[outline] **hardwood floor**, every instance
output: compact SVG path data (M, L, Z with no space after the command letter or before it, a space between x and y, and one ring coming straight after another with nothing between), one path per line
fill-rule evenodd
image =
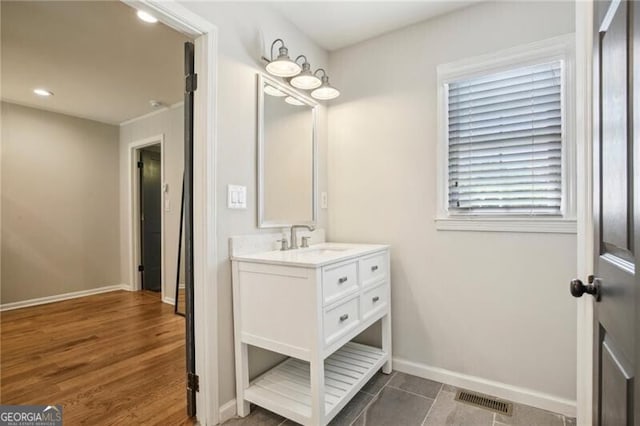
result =
M173 306L162 303L157 293L116 291L109 293L0 313L1 336L0 343L0 404L62 404L64 425L86 424L97 425L169 425L192 424L186 415L184 318L173 313Z

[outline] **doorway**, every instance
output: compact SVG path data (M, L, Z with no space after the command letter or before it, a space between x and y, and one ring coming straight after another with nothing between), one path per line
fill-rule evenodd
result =
M217 207L215 196L216 180L217 110L216 106L218 41L217 27L209 21L175 1L147 0L120 0L133 7L153 14L164 24L194 39L194 53L198 59L193 66L197 75L198 95L193 97L193 234L193 327L195 346L195 368L200 390L196 392L197 418L201 424L217 424L222 412L225 417L231 417L230 410L219 407L218 388L217 310L210 307L217 306L216 222L214 218Z
M180 207L175 197L168 204L163 199L171 187L172 195L180 191L173 162L176 158L175 140L180 139L179 126L159 126L128 128L133 119L155 120L154 124L166 124L160 119L158 109L173 110L182 95L182 60L171 61L167 54L159 60L150 60L151 54L163 49L141 47L131 41L140 40L152 43L169 39L175 41L167 26L188 37L197 38L200 91L195 95L194 105L197 119L194 139L194 231L196 248L193 250L193 268L197 276L197 315L194 315L195 329L199 337L198 366L202 379L200 381L200 392L197 394L202 409L198 417L203 424L217 423L216 370L216 313L202 307L215 305L215 204L213 179L215 136L213 123L215 116L215 67L213 66L216 53L215 27L176 2L156 1L126 2L134 10L119 2L79 2L72 5L63 2L52 6L63 19L54 19L53 15L37 8L47 6L47 2L18 2L13 4L26 9L21 16L25 22L33 22L33 30L28 30L22 21L7 19L22 36L4 37L7 26L3 24L3 42L17 39L20 49L39 48L47 54L34 54L28 51L22 57L43 60L42 66L29 66L39 71L39 78L46 78L44 82L28 83L30 88L43 84L48 98L37 101L50 110L60 109L59 115L103 123L111 141L108 160L114 160L109 179L102 179L111 185L106 191L81 177L72 181L84 184L83 199L79 204L98 206L98 214L78 218L65 216L65 222L92 239L86 238L78 245L81 256L74 256L68 250L58 250L60 256L76 261L77 258L87 259L88 267L76 263L64 268L53 262L39 262L45 265L55 265L59 270L53 270L40 281L49 282L59 271L64 281L71 281L64 275L76 275L83 285L87 282L100 284L96 292L119 292L123 300L152 301L153 303L141 303L155 306L154 313L173 310L160 303L159 294L146 292L125 293L123 290L138 290L148 287L150 271L160 275L160 292L163 299L171 295L174 283L174 253L162 253L154 271L147 269L144 277L136 268L149 263L143 259L142 245L148 246L147 240L155 238L166 244L160 244L160 250L174 248L173 235L179 230L173 220ZM137 166L144 144L132 148L127 145L136 140L164 132L166 144L163 145L160 159L162 182L169 183L161 188L161 205L159 215L163 223L166 215L166 228L146 238L139 220L141 190L131 184L140 178ZM113 28L119 28L114 38L126 44L126 48L100 47L99 41L113 43L109 35L90 40L88 35L93 34L89 29L102 29L113 34ZM89 161L78 161L77 156L61 156L76 162L59 170L82 170L91 176L98 176L97 167ZM119 19L118 24L90 25L85 31L75 31L70 24L73 22L94 24L100 19L112 16ZM159 16L162 25L140 22L137 7ZM69 358L69 365L59 365L60 371L78 371L77 356ZM111 303L130 317L125 316L125 322L138 317L123 303ZM74 205L61 196L55 199L67 212L77 213ZM61 64L73 64L77 71L79 64L89 69L85 72L69 73L61 69ZM114 55L125 53L124 67L110 58L106 62L104 56L108 52ZM19 43L23 36L39 34L41 43ZM164 81L171 79L177 84L154 84L163 78L165 71L178 69ZM116 339L119 343L146 344L146 338ZM94 277L96 269L108 269L113 274L105 279ZM98 221L95 218L107 211L113 212L113 222ZM75 350L82 342L93 344L93 335L88 339L80 337L72 341ZM86 294L85 288L55 296L73 297ZM112 257L89 254L89 248L97 247ZM97 155L101 167L112 164L107 161L107 155ZM67 243L65 233L59 233L51 240ZM42 96L32 90L19 90L24 96ZM156 69L141 71L137 66L152 63ZM4 61L4 55L12 50L3 48L3 62L20 65L20 60ZM131 330L156 335L152 330L130 327ZM68 28L51 30L51 24L62 23ZM27 79L17 66L17 82ZM131 385L134 371L129 369L125 377ZM180 316L171 315L170 321L186 323ZM75 61L66 60L65 49L72 47L70 55ZM107 236L98 242L96 236L98 229ZM167 357L181 366L185 364L177 357ZM103 78L100 84L89 84L92 78ZM89 304L100 301L94 299L75 301ZM94 200L110 197L103 206ZM72 40L66 43L58 41L68 35ZM88 47L89 53L78 52L77 48ZM135 258L135 268L128 268L131 258ZM162 137L148 142L148 145L158 144ZM116 81L110 91L106 80ZM154 36L158 31L164 31L165 38ZM81 33L83 43L74 43ZM46 66L54 69L48 73L42 72ZM152 403L152 395L145 395L147 402ZM3 23L7 15L3 4ZM98 14L88 9L101 8ZM62 82L65 78L71 80L71 85ZM162 341L167 333L157 334ZM164 88L174 87L167 95ZM61 54L49 54L58 48ZM85 97L78 103L74 97ZM93 334L92 327L83 328ZM63 112L63 105L72 105ZM96 53L98 60L91 62ZM181 373L176 367L170 370ZM42 260L32 255L34 261ZM101 72L94 72L97 65ZM54 46L44 43L50 40ZM123 102L112 106L111 102ZM55 184L59 188L68 186ZM105 96L95 94L106 92ZM93 138L82 139L91 142ZM105 398L112 398L105 392Z
M165 253L164 222L163 194L165 177L164 156L164 135L158 135L146 139L130 143L129 148L130 169L129 173L130 207L130 242L131 247L130 272L133 291L147 290L160 293L163 302L172 304L174 300L168 300L166 287L164 253Z
M137 164L139 175L138 181L139 185L140 203L139 207L140 215L140 257L143 262L139 266L142 289L155 292L162 292L162 245L163 241L162 234L162 187L161 173L162 155L160 143L140 149L139 154L139 160Z

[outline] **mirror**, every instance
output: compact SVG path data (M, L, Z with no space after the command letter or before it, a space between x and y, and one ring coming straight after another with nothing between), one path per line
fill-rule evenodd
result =
M316 103L293 89L259 73L258 81L258 223L260 228L289 226L293 224L316 224Z

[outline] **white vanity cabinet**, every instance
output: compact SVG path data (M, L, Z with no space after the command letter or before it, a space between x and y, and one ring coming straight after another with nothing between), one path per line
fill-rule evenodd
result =
M233 257L233 295L238 415L243 416L249 414L249 403L253 403L304 425L325 425L342 409L357 392L381 367L385 373L391 373L390 273L389 266L389 247L381 245L341 244L323 243L308 249L269 252ZM290 356L285 361L250 382L248 375L248 344ZM376 321L382 319L382 348L371 347L350 341L357 335Z

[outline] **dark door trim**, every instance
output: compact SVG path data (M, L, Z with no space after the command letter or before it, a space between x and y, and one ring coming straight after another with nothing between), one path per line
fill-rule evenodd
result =
M196 416L196 394L199 390L199 379L196 374L195 353L195 327L194 304L194 264L193 253L194 249L193 226L193 187L194 175L193 171L194 119L194 93L197 88L197 76L195 72L195 60L194 43L186 42L184 46L185 68L184 127L184 197L185 251L185 306L186 328L186 354L187 386L187 412L190 417Z
M140 253L141 262L138 269L141 275L141 289L162 292L164 284L162 274L163 258L162 253L164 238L164 233L162 217L163 204L162 181L162 176L156 176L157 182L157 188L155 185L147 186L144 182L151 176L147 173L153 170L153 162L159 163L159 168L162 173L162 152L151 152L144 147L138 150L139 158L137 163L138 172L139 209ZM157 196L157 200L149 200L148 195L153 197ZM156 238L158 227L160 232L160 238ZM150 201L156 201L159 203L150 205ZM152 146L160 146L159 143Z

